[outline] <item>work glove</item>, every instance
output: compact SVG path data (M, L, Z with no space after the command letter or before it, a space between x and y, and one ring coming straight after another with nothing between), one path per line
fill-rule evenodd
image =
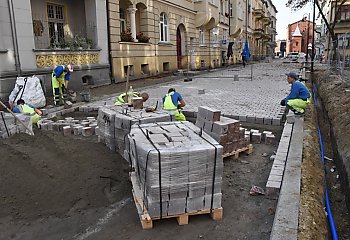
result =
M280 105L282 106L286 106L286 102L284 98L282 101L281 99Z

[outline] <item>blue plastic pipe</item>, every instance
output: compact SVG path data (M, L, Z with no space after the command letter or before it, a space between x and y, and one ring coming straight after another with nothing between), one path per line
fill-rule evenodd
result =
M330 203L328 194L328 190L327 183L326 184L326 190L325 194L326 202L326 207L327 215L330 227L333 240L338 240L338 237L332 213ZM318 132L320 147L321 156L323 165L325 164L324 159L324 152L322 136L321 131L319 126L319 122L317 119L318 128ZM315 84L313 84L313 90L314 103L315 107L317 103L317 100L315 88ZM325 170L325 166L324 166L324 168Z

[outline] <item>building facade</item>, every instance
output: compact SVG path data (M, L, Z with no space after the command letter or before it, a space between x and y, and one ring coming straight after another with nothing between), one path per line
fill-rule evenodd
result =
M294 52L302 52L306 54L307 53L311 51L308 49L312 43L313 36L314 32L314 25L312 21L308 20L309 16L308 18L305 17L301 20L288 25L287 32L287 52L285 53ZM298 36L294 36L297 29L299 30L298 35L297 33ZM300 33L301 37L299 34Z
M167 0L110 0L108 6L110 40L112 72L116 82L125 80L129 70L130 78L140 78L173 71L180 69L192 69L213 68L232 63L238 62L241 58L241 53L246 37L255 55L260 56L273 55L274 43L276 32L276 10L271 1L267 1L269 8L264 7L264 15L260 18L265 38L254 38L254 17L252 11L252 7L255 2L263 2L259 0ZM256 44L259 40L260 45Z
M72 64L74 68L71 78L70 89L79 90L85 84L99 85L110 83L108 53L108 44L106 4L104 0L79 0L75 1L61 0L46 1L42 0L0 0L0 11L1 15L0 22L0 62L0 97L6 98L13 88L17 76L26 76L37 75L41 79L45 91L49 94L51 93L51 74L54 67L63 64Z
M326 14L328 22L332 25L335 21L334 32L337 39L337 47L341 56L346 58L350 57L350 30L349 32L350 26L350 0L347 0L340 8L338 14L335 13L339 7L338 5L336 8L336 4L334 0L328 0L324 11ZM331 37L324 23L322 27L325 31L324 35L325 39L325 47L324 51L327 58L332 60L333 56L333 46Z

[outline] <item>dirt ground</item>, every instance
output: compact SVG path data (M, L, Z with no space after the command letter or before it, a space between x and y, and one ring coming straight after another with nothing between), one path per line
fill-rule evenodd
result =
M332 160L325 160L326 166L326 178L333 215L339 239L350 239L350 217L349 213L350 201L349 195L350 191L348 178L350 169L349 156L350 158L350 100L349 96L345 93L345 89L350 89L349 81L342 81L329 71L317 71L318 100L317 109L322 134L324 140L325 156Z
M132 199L130 183L128 179L128 164L117 154L112 152L102 144L97 143L97 137L86 138L72 136L66 137L59 133L36 130L34 137L27 135L17 135L8 139L0 140L0 150L2 154L0 165L0 239L33 239L37 240L74 239L223 239L236 239L269 239L272 226L277 199L271 199L264 196L249 196L249 190L253 184L264 188L273 162L269 158L277 149L277 145L256 144L252 155L241 154L239 159L226 158L223 179L223 199L224 217L222 221L215 222L207 215L190 217L190 224L186 226L178 226L175 219L155 221L155 228L151 230L142 230L136 209ZM273 127L273 131L280 137L281 127Z

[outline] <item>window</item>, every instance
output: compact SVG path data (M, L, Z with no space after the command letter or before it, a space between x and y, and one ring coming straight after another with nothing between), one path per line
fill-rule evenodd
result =
M229 9L230 13L229 12L231 18L232 16L233 18L233 5L231 2L230 5Z
M47 4L47 8L48 24L50 43L50 46L59 46L64 44L65 43L64 36L64 6L60 5L52 4Z
M205 39L204 32L201 28L199 31L199 45L202 46L205 44Z
M218 28L214 28L213 31L213 47L218 47L218 35L219 31Z
M160 14L160 41L163 42L168 42L168 22L166 14L164 12Z
M125 15L126 17L125 12L125 10L124 9L120 9L120 30L121 32L125 32L126 30L126 20Z
M222 39L222 43L223 45L227 43L227 31L225 28L223 31Z

